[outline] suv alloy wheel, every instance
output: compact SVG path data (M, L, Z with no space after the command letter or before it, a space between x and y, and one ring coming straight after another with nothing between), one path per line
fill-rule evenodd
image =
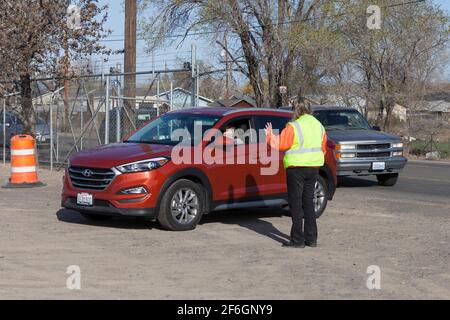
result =
M203 214L205 206L204 190L200 185L190 180L182 179L173 183L168 189L162 199L159 213L158 220L164 228L173 231L186 231L195 229Z
M315 186L314 203L315 207L316 217L318 218L322 215L325 210L326 206L327 208L328 196L327 185L326 181L323 177L319 175Z

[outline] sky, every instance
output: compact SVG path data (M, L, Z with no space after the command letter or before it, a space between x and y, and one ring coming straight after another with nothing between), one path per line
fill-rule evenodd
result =
M198 47L198 58L207 61L212 59L209 52L206 52L201 48L206 46L205 41L201 39L192 37L188 37L184 42L180 44L180 40L175 41L173 44L163 50L161 49L156 50L152 55L146 49L145 41L137 40L137 71L150 71L153 67L155 70L167 68L182 68L182 61L190 62L191 56L191 45L195 43ZM102 43L113 50L123 50L124 26L124 8L122 0L100 0L99 4L109 6L108 14L109 16L105 27L112 30L112 34ZM108 62L104 65L105 71L119 63L123 64L123 55L119 54L111 57Z
M190 54L191 44L195 43L198 48L198 58L208 63L216 63L220 57L218 50L213 51L201 49L210 47L206 41L196 37L187 37L183 44L178 47L179 41L162 50L155 51L153 56L145 51L145 41L138 40L137 57L137 67L138 71L146 71L154 69L175 68L179 68L183 65L181 61L190 61ZM124 18L124 9L122 0L101 0L98 2L102 5L108 4L109 8L108 12L109 16L106 27L112 30L112 34L108 38L103 44L114 50L123 50ZM104 70L107 71L109 67L114 66L118 63L123 64L123 55L117 55L110 57L110 61L104 64ZM450 14L450 0L430 0L439 6ZM444 78L450 79L450 63ZM102 59L98 58L98 62L100 65Z

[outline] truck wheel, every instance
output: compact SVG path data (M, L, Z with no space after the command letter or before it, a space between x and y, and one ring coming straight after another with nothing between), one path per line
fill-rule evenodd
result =
M378 184L381 186L389 186L387 187L393 186L397 183L399 175L398 173L393 173L395 174L389 174L377 175Z
M316 216L318 218L322 215L325 210L327 206L328 200L328 193L326 180L321 176L319 174L316 184L315 188L314 201Z
M95 214L89 213L85 213L81 212L80 214L85 218L88 220L97 221L107 221L112 219L112 216L107 215Z
M201 219L205 206L205 193L202 187L198 184L190 180L182 179L173 183L168 189L162 199L161 202L158 218L159 223L167 230L176 231L186 231L195 229Z

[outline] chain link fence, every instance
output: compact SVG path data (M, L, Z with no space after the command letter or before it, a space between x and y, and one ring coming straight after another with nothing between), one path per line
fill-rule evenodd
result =
M182 69L177 69L125 74L115 69L108 75L87 75L64 81L59 81L55 79L48 79L33 82L33 104L36 120L36 138L38 161L40 165L58 169L65 165L72 154L84 150L105 144L119 142L147 122L171 110L190 107L193 101L198 101L192 95L192 88L193 82L190 66L184 65ZM4 163L10 160L10 140L12 136L23 133L23 124L20 118L21 103L20 95L12 93L3 99L0 122L0 149ZM131 75L136 78L136 94L130 97L124 96L124 77Z

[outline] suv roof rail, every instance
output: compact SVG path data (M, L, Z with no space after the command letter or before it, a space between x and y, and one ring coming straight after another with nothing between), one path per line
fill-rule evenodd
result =
M291 113L291 111L277 108L238 108L235 110L231 110L224 113L224 115L228 115L236 113L254 111L269 111L273 112L274 111L286 113Z

